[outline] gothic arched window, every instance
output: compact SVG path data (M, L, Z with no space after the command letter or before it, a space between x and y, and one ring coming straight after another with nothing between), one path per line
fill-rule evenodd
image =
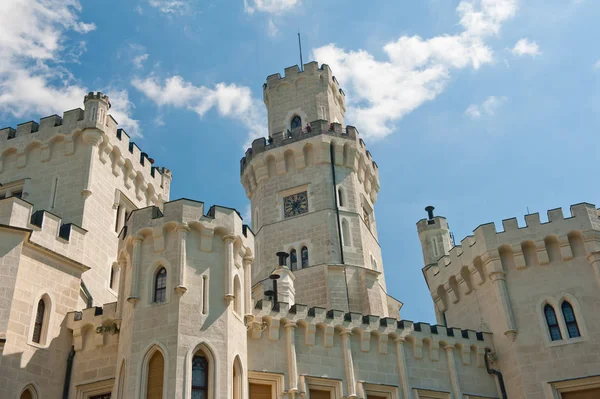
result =
M581 336L577 322L575 316L572 305L568 301L564 301L561 306L562 311L566 325L568 333L570 338L575 338Z
M551 340L554 341L563 339L561 334L560 329L554 308L550 304L546 304L544 308L544 314L549 331Z
M300 116L296 115L297 116L294 116L291 122L291 129L301 128L302 126L302 122Z
M200 352L195 355L192 360L192 399L203 399L208 398L208 370L209 372L208 362L207 358Z
M36 343L41 343L42 335L42 331L44 322L45 312L45 308L46 308L44 300L40 299L38 303L34 325L32 341Z
M153 302L157 303L161 303L166 301L166 294L167 272L163 266L156 274L155 278Z
M304 268L308 267L309 261L309 257L308 248L305 246L303 246L301 250L301 267Z
M295 249L292 249L290 252L290 268L293 272L293 270L297 270L298 263L297 260L297 253Z

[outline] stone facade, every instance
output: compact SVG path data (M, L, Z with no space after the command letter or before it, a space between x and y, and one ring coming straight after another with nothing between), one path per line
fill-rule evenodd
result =
M501 234L490 225L481 226L459 246L453 246L446 219L431 215L417 224L425 261L424 271L436 309L438 326L399 319L400 301L388 296L374 210L379 189L378 168L355 127L344 125L345 97L329 67L313 63L285 69L285 76L270 75L264 87L270 138L255 140L240 162L241 181L252 204L253 227L246 226L236 210L185 199L169 201L171 173L143 153L109 115L110 100L101 93L89 93L81 108L0 131L0 398L216 398L254 399L273 398L450 399L519 398L587 399L598 397L598 319L600 272L600 220L594 205L573 205L571 218L550 210L548 224L535 215L526 216L528 226L519 229L514 220L507 221ZM544 315L549 306L555 310L555 325ZM297 256L277 262L276 251Z

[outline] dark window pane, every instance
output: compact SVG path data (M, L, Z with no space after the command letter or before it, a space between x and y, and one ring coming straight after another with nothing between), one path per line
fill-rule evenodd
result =
M549 330L551 339L553 341L562 339L562 337L556 316L554 309L551 305L546 305L544 308L544 313Z
M155 283L154 302L158 303L166 301L166 283L167 273L165 268L161 268L158 272L155 279Z
M45 304L41 298L38 304L34 326L32 341L36 343L40 343L45 311Z
M308 267L308 251L307 247L303 247L301 251L301 262L302 268Z
M300 117L296 115L292 120L291 123L291 128L294 129L302 126L301 118Z
M566 301L564 301L561 306L563 314L567 327L568 333L570 338L580 337L580 333L574 313L573 309L570 303Z
M291 270L297 270L297 254L295 249L292 249L290 253L290 264Z

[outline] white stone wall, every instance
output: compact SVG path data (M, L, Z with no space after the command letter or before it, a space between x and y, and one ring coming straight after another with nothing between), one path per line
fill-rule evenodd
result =
M498 354L497 368L504 374L509 398L551 398L549 382L574 379L597 374L599 348L596 343L600 337L600 320L596 315L600 300L596 258L600 244L597 238L598 218L593 205L582 204L572 207L573 218L563 218L560 210L550 211L550 223L540 224L538 215L527 215L527 226L517 229L516 220L510 219L504 222L504 232L497 233L491 224L478 228L461 256L461 267L472 268L474 274L464 281L456 277L456 248L450 251L449 260L442 259L436 266L425 269L438 310L444 310L449 325L475 329L489 329L494 335L494 345ZM562 333L563 341L550 341L543 313L543 304L551 302L559 319L562 319L560 304L562 299L567 299L574 307L582 337L577 339L568 339L564 327ZM444 277L450 280L439 288Z
M10 270L14 277L12 302L1 302L10 304L10 312L6 332L6 343L0 359L0 397L12 398L17 396L27 384L33 383L45 397L61 397L66 367L66 360L72 344L72 338L62 326L67 313L76 307L79 295L79 283L83 269L59 257L51 255L28 244L22 244L27 234L2 231L0 237L1 256L0 261L3 270ZM46 308L47 332L44 339L38 344L31 342L33 323L38 301L43 294L47 294L50 300ZM2 276L2 285L11 281ZM5 287L7 294L11 287Z

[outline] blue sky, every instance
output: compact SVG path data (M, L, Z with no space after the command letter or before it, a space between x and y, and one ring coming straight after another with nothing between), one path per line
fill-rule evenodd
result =
M600 4L591 0L425 0L417 2L385 0L368 1L316 0L132 0L128 1L6 0L0 2L0 125L7 126L81 106L83 95L90 90L103 90L111 96L114 117L149 155L173 170L172 198L186 197L236 208L245 214L248 204L239 180L239 163L245 143L266 131L261 90L266 76L298 63L297 30L302 30L305 61L328 63L348 96L347 123L357 126L379 166L381 185L376 211L389 292L405 303L402 318L434 322L430 297L421 272L422 257L414 223L425 215L423 208L431 203L447 219L458 241L480 224L517 216L521 222L527 210L545 215L546 210L585 201L595 203L597 196L595 144L600 123L600 51L594 43L600 34Z

